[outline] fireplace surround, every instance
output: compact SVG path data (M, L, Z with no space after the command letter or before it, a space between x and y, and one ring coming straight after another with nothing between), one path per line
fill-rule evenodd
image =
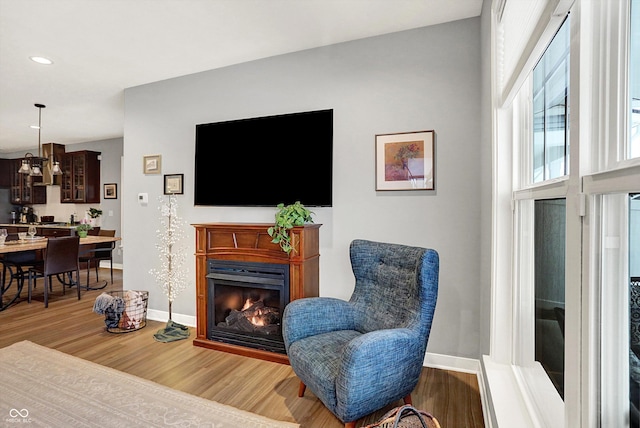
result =
M282 251L278 244L273 244L266 230L273 224L251 223L206 223L193 225L196 233L196 336L193 345L281 363L288 364L282 340L279 319L287 303L298 298L319 296L319 224L310 224L294 227L291 232L295 250L288 254ZM273 324L263 329L250 325L244 317L247 309L252 317L258 312ZM216 298L222 302L216 307ZM239 321L239 327L234 326Z

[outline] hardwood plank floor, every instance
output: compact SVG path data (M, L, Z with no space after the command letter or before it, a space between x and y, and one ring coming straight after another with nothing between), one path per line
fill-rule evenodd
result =
M105 329L104 317L92 312L94 300L103 291L122 290L122 273L116 270L114 274L114 283L104 290L82 291L82 298L79 302L74 289L67 289L65 295L61 295L61 286L56 282L49 300L49 309L44 308L42 294L43 281L39 279L32 303L26 303L26 283L22 300L0 313L0 347L26 340L125 372L189 393L274 419L298 423L304 428L338 428L344 426L320 402L309 389L302 398L297 397L298 380L289 366L197 347L191 344L196 332L192 328L190 339L169 343L156 342L152 335L164 326L164 322L148 321L147 326L135 332L120 334L107 333ZM435 415L443 428L479 428L484 426L477 379L475 375L452 371L424 368L418 385L412 396L414 406L428 411ZM358 420L357 427L376 422L388 408ZM108 278L108 270L100 269L100 278ZM162 293L159 289L151 289L151 293Z

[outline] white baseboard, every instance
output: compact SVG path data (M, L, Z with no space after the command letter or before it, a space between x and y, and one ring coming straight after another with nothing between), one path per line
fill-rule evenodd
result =
M473 359L426 352L423 366L446 370L450 370L474 374L478 374L480 370L480 361Z
M180 324L192 327L196 327L196 317L187 315L177 314L173 313L172 316L172 320ZM150 309L147 312L147 319L151 320L164 322L168 321L169 317L169 313L167 311L163 311Z
M100 263L99 267L108 269L110 268L110 264L109 261L105 260L101 260ZM115 269L122 270L123 268L122 264L114 263L113 265L113 269Z

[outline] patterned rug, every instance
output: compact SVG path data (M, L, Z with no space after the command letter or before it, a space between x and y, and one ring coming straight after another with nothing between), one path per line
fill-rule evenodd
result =
M270 419L163 386L153 382L26 341L0 349L0 426L11 427L139 427L199 427L222 428L253 427L260 428L299 427L299 425Z

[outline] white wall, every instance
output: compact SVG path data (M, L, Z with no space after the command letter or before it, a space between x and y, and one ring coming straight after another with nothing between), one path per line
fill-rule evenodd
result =
M150 290L150 310L167 311L167 299L148 271L159 264L154 245L159 221L157 197L163 193L163 175L143 175L142 166L143 155L162 154L162 174L184 173L185 195L178 197L180 215L189 223L208 222L272 222L275 208L193 207L194 132L195 124L328 108L334 109L334 207L314 209L316 223L322 223L320 238L320 295L348 299L354 286L348 255L348 245L355 237L435 248L440 254L441 262L439 298L428 350L433 353L480 358L481 303L480 238L481 185L490 169L481 169L480 106L480 18L475 18L279 56L127 89L125 95L124 155L122 200L124 212L123 236L125 243L124 288ZM375 134L415 131L436 130L436 191L375 192ZM188 255L189 287L178 296L173 306L173 314L195 316L194 232L189 226L183 243ZM142 207L137 201L137 193L148 192L150 204ZM302 141L301 149L314 151ZM291 174L304 174L294 169Z

